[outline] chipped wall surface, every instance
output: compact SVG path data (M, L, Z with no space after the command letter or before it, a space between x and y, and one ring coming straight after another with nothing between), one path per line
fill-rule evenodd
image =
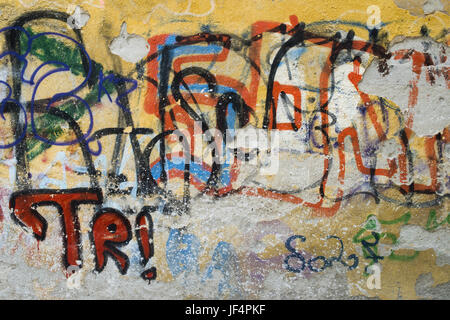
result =
M279 0L57 1L0 0L0 122L0 299L448 299L450 295L449 199L450 184L449 29L448 0L317 1Z

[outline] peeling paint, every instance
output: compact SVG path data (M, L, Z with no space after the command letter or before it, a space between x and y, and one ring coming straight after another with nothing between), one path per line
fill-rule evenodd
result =
M135 34L128 34L127 29L127 24L124 22L121 27L120 33L118 37L114 38L109 47L112 53L119 56L123 59L128 62L136 63L146 56L150 49L150 47L146 41L143 37Z
M436 252L438 265L450 264L450 249L447 242L450 241L450 231L447 229L440 229L436 231L430 232L420 226L410 225L401 227L398 243L394 246L394 249L412 249L421 251L429 249L432 249Z
M68 25L72 28L75 29L80 29L86 25L90 17L90 16L87 11L84 11L80 6L76 6L72 14L67 20Z
M450 108L446 98L448 94L449 80L448 75L450 64L447 53L449 48L444 44L436 42L429 38L406 38L394 44L389 50L392 55L387 61L379 60L374 61L364 73L362 81L359 85L360 89L368 93L384 97L392 101L398 105L410 127L418 136L431 136L441 131L450 124ZM415 56L414 52L420 53L421 57ZM385 68L386 71L380 72L381 68Z
M417 16L423 15L427 15L435 13L435 12L440 11L448 14L449 6L448 1L442 0L394 0L395 3L401 8L408 10L410 14Z

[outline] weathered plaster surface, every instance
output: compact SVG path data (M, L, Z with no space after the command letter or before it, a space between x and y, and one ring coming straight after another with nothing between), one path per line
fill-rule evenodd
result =
M441 0L324 1L258 0L121 1L105 0L79 1L42 1L0 0L0 37L3 52L0 63L0 299L448 299L450 295L449 202L450 181L449 39L449 2ZM69 194L87 204L70 203ZM16 26L21 17L27 21L21 29Z
M438 70L449 70L450 62L446 59L448 48L445 44L435 42L430 38L408 38L393 44L389 51L394 55L387 61L387 75L379 72L381 61L374 61L365 72L359 88L367 93L385 97L399 106L406 118L411 117L413 122L412 128L418 136L432 136L447 127L450 123L450 107L446 98L448 94L448 75L440 74ZM425 66L419 70L415 70L412 66L414 57L399 57L395 53L407 50L427 54L435 61L439 62L435 65ZM414 106L411 100L415 87L418 92ZM431 80L429 76L433 74L437 76Z
M442 0L395 0L394 2L401 8L408 10L410 14L418 16L421 15L426 15L431 14L437 11L448 13L449 4L448 1Z

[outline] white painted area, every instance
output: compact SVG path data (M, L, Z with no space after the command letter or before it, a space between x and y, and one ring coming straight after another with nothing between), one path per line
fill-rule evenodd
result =
M328 107L330 112L337 117L336 127L342 130L345 128L352 126L352 121L355 120L358 115L358 110L357 108L361 100L360 96L352 82L349 80L348 75L354 71L353 63L348 63L339 65L334 69L335 89L332 93ZM364 69L360 66L360 72L363 73Z
M73 13L67 20L67 24L73 29L80 29L85 26L90 18L90 16L87 11L83 10L80 6L76 6Z
M278 98L278 106L276 111L276 115L277 123L290 123L294 122L294 116L295 118L294 109L294 97L290 94L286 94L286 99L283 99L282 95L281 94ZM296 106L299 107L301 106Z
M114 38L109 47L112 53L119 56L124 60L128 62L136 63L142 59L149 53L150 47L145 38L136 34L128 34L127 29L127 24L124 22L121 27L120 33L118 37Z
M346 270L340 263L336 263L331 267L320 273L320 276L306 276L302 273L293 275L287 279L286 275L279 271L270 270L265 278L259 299L275 300L280 299L292 300L305 299L332 299L337 296L347 296L350 292L350 286L347 281Z
M440 0L427 0L423 6L424 14L431 14L437 11L444 11L444 7Z
M409 111L408 104L412 87L411 82L416 79L416 75L413 71L412 66L412 59L394 59L395 53L387 62L390 72L386 75L382 75L378 70L380 61L376 59L367 69L359 86L361 90L367 93L384 97L398 105L404 115L405 121L409 117L411 111L413 116L413 123L411 129L419 136L431 136L440 132L450 124L450 106L448 103L448 84L444 75L450 66L450 60L447 55L448 47L444 44L436 42L430 38L408 38L393 45L389 51L393 53L400 50L413 50L424 53L429 54L434 62L433 66L422 66L422 70L417 85L418 89L417 104ZM435 79L433 84L427 80L427 73L433 73Z
M148 14L144 20L143 22L144 24L148 23L151 16L159 9L161 9L165 11L170 14L177 16L187 16L200 17L204 17L210 15L215 9L215 4L216 6L215 0L210 0L210 6L209 10L203 13L195 13L191 12L192 0L188 0L188 2L187 6L185 10L181 12L175 12L169 9L166 5L162 4L158 4L154 7L152 9Z
M379 150L379 154L384 156L387 159L396 159L402 152L402 148L400 144L397 139L393 138L391 139L385 140L380 143Z
M7 81L9 71L7 66L1 66L0 69L0 81L8 82ZM0 87L0 101L2 101L7 97L9 90L4 84L1 84Z
M19 4L20 2L25 8L29 8L35 5L38 1L39 0L19 0Z
M401 228L400 233L400 237L398 238L398 242L393 248L394 250L401 249L412 249L420 251L431 249L435 251L437 258L437 262L441 261L445 261L446 264L450 264L450 248L447 243L450 243L450 230L443 228L433 232L426 231L423 227L415 225L406 225Z

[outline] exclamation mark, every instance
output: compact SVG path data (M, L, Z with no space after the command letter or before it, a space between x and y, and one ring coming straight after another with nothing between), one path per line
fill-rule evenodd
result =
M149 206L144 206L136 218L136 237L138 242L139 248L141 255L141 264L145 267L150 258L154 255L153 234L153 222L151 212L157 211L157 207ZM156 278L156 267L152 267L148 269L141 273L141 277L145 280L151 281Z

